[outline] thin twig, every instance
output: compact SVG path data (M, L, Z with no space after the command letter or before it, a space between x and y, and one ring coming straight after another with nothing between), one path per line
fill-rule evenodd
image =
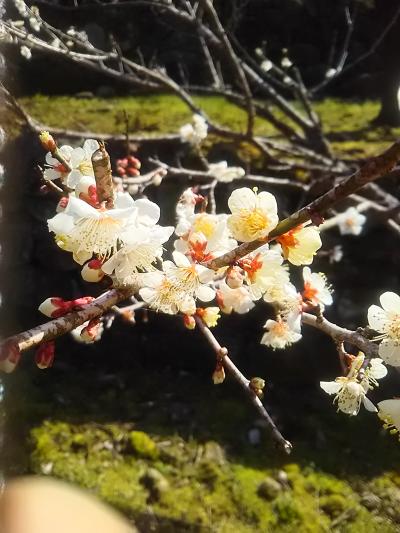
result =
M289 454L291 451L292 447L291 443L284 438L280 432L259 398L249 386L250 382L240 371L229 357L227 349L221 346L211 331L204 323L200 317L195 316L196 323L199 329L205 337L215 352L217 356L221 360L224 367L241 387L264 420L267 424L273 438L282 450Z

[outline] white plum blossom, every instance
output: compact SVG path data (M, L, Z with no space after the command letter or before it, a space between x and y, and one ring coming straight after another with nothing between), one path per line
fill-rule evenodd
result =
M377 380L382 378L387 374L387 370L380 358L372 359L364 373L362 372L365 356L361 352L353 361L347 376L341 376L330 382L320 382L321 388L327 393L335 396L334 400L337 404L338 409L346 414L354 416L358 414L362 402L367 411L378 412L373 403L368 399L366 395L369 390L378 385Z
M384 422L384 428L389 430L393 434L399 434L400 430L400 398L396 398L392 399L389 399L378 402L378 415L380 419Z
M330 287L327 284L327 280L325 274L321 273L312 273L309 267L303 267L303 275L304 285L303 296L304 300L309 302L315 306L319 305L323 306L332 304L333 300Z
M49 152L46 156L46 162L49 167L44 172L44 178L51 181L57 179L61 179L69 188L74 189L83 176L94 176L91 160L92 155L99 147L98 141L92 139L87 139L84 143L83 147L73 148L67 145L62 146L58 149L62 155L73 170L69 171Z
M366 216L362 214L354 207L349 207L346 211L338 215L337 221L340 232L343 235L349 234L354 235L360 235L366 220Z
M283 349L300 340L302 336L300 330L298 320L289 316L284 319L279 317L275 320L270 319L266 321L264 328L266 331L261 339L260 343L275 349Z
M163 265L163 269L167 277L178 289L191 296L199 299L204 302L208 302L214 299L215 295L215 289L206 284L214 280L215 275L214 271L203 266L190 262L186 256L176 251L172 254L174 262L170 261L164 261Z
M311 264L314 256L322 244L318 228L314 226L307 226L299 225L286 233L279 236L276 240L282 247L283 256L291 263L297 266Z
M375 305L370 306L368 310L368 317L369 327L382 334L383 339L379 346L379 355L386 363L395 366L400 366L400 296L392 292L385 292L380 297L380 302L382 307Z
M229 314L233 311L239 314L244 314L250 311L255 305L247 287L243 286L232 289L223 280L219 285L217 293L217 301L223 313Z
M233 191L228 200L228 204L231 214L228 219L228 226L234 238L239 241L244 242L248 242L266 237L271 230L276 227L278 220L276 199L272 194L264 191L257 194L257 189L252 189L244 187Z
M21 45L20 52L21 54L25 59L30 60L32 56L32 54L31 50L28 46L24 45L22 47Z
M276 250L269 250L267 244L255 252L249 254L243 259L237 262L246 273L246 280L255 299L258 299L266 293L266 301L276 301L275 297L271 300L271 295L274 294L276 295L279 288L283 291L285 286L289 283L289 273L286 265L283 265L283 256Z
M200 114L195 114L192 119L192 123L186 124L180 128L180 135L182 142L186 142L194 146L198 146L207 136L208 130L208 126L206 121Z
M234 181L232 180L243 178L245 175L245 170L241 167L229 167L226 161L222 161L217 163L209 163L209 174L213 176L218 182L227 183Z
M181 237L175 241L174 245L176 250L191 257L194 262L204 262L233 249L238 244L231 236L227 224L227 215L224 214L214 215L207 213L198 213L181 220L177 223L175 233Z
M132 198L125 192L117 196L114 209L107 210L95 208L71 194L66 207L63 212L59 213L48 221L49 230L55 234L57 245L64 250L72 252L74 260L81 265L96 255L100 259L105 260L112 256L117 250L118 241L125 226L137 216L137 209Z
M136 274L155 270L154 263L162 258L163 250L163 244L167 241L174 231L174 227L162 227L157 224L159 217L159 209L157 205L146 199L136 200L135 205L138 211L134 221L126 227L119 237L123 245L102 267L103 271L108 274L114 274L118 282L124 284L130 284L132 280L137 281Z

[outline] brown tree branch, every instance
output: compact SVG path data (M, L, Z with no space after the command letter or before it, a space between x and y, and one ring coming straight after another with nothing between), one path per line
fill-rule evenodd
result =
M335 342L347 342L358 348L370 358L377 357L379 348L377 344L368 339L358 331L350 330L339 326L329 321L325 317L317 316L302 312L302 322L305 324L320 330L330 336Z
M207 267L216 270L222 267L233 264L238 260L261 246L300 225L316 217L320 217L326 210L355 192L370 182L382 177L389 173L396 165L400 158L400 141L396 141L391 147L381 154L371 159L366 163L357 171L321 196L296 212L280 222L276 227L266 238L254 241L244 243L227 253L208 262Z
M82 306L82 310L74 311L63 316L52 320L6 339L0 345L0 361L7 358L7 353L11 348L16 348L21 352L38 345L44 342L52 340L65 334L89 320L99 317L106 311L111 308L120 301L127 299L133 293L127 291L112 289L100 296L90 303Z

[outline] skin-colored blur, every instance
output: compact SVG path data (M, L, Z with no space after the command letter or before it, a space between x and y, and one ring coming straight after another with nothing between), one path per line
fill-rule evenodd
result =
M8 483L0 502L0 533L137 533L137 529L132 526L113 510L98 502L94 497L66 484L53 480L32 477L17 479Z

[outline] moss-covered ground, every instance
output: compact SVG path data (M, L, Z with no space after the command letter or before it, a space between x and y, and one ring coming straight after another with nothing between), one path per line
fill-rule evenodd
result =
M137 361L128 363L114 355L115 372L101 362L82 362L82 357L90 359L94 354L83 349L70 361L60 360L53 369L45 371L34 370L29 362L6 382L8 422L7 462L11 474L23 471L54 476L86 488L121 511L144 531L179 532L251 532L255 531L304 532L386 533L400 531L400 497L399 446L396 439L381 432L376 419L365 413L351 420L334 412L329 400L320 407L318 394L308 392L306 411L303 398L293 390L294 402L270 397L279 423L295 445L294 454L287 456L275 449L267 433L260 425L252 408L233 383L228 382L218 387L211 384L209 376L172 368L165 364L157 370Z
M32 97L21 98L20 102L31 115L42 123L53 127L77 130L120 134L125 132L124 111L129 118L129 128L132 133L154 135L161 133L176 133L179 127L190 119L191 113L182 101L171 95L159 95L109 98L79 98L67 96L51 96L37 95ZM327 134L337 155L342 157L357 158L379 152L392 140L400 135L400 128L391 129L371 126L371 122L378 113L379 103L374 101L346 101L335 99L327 99L315 103L315 108L319 114ZM246 116L243 110L219 97L211 96L199 96L195 100L213 120L222 125L231 127L238 131L245 131ZM276 136L274 128L264 120L256 119L256 133Z

